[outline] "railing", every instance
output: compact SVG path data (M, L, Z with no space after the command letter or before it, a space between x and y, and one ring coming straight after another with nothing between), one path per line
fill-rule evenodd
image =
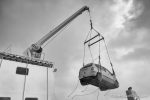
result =
M27 57L14 54L4 52L0 52L0 59L3 59L13 61L24 63L35 65L44 66L45 67L52 68L53 67L53 63L48 61L38 59L34 58Z

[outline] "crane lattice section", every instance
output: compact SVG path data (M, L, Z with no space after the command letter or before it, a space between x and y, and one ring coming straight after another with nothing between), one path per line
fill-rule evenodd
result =
M22 56L14 54L4 52L0 52L0 58L3 59L13 61L24 63L35 65L42 66L46 67L51 68L53 67L53 63L48 61L43 60L34 58Z

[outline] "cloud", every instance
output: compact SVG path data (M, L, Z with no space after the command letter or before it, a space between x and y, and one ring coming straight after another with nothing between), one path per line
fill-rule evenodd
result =
M116 53L116 57L118 57L120 53L120 57L125 57L126 59L127 60L123 59L121 60L125 61L130 59L131 58L135 58L130 56L135 56L135 55L139 56L139 59L141 56L145 56L150 53L146 52L144 54L144 51L148 51L149 49L148 44L149 46L149 29L145 27L137 27L138 25L137 23L139 18L141 17L144 12L145 14L145 7L143 4L143 2L135 1L137 0L123 1L121 0L116 3L117 6L116 7L115 5L113 10L117 13L116 16L116 20L114 23L114 24L118 23L119 24L113 26L118 28L113 28L115 31L117 35L116 36L115 34L116 38L111 39L110 47L115 49L112 49L112 51ZM147 15L146 19L148 17ZM119 30L121 31L116 31ZM140 52L142 53L137 53ZM143 50L143 54L142 52ZM120 26L117 26L118 25ZM124 51L121 51L122 50Z
M114 11L115 16L116 14L114 22L114 27L119 28L121 28L126 27L124 25L126 22L136 18L140 15L141 15L141 14L143 10L143 6L140 4L142 3L136 2L136 0L114 0L115 2L115 3L112 7L112 11Z
M126 60L124 61L130 60L128 61L135 60L145 60L149 61L150 57L150 52L149 54L150 48L136 48L135 47L134 52L128 53L128 55L125 55L122 60Z
M150 81L148 81L148 77L142 78L146 75L149 76L148 74L149 68L146 66L149 66L150 53L148 52L150 51L149 44L149 40L150 34L149 36L150 29L149 31L149 26L146 21L150 22L149 21L149 16L148 12L149 6L148 8L149 1L146 0L141 2L142 1L136 0L117 0L115 4L113 11L115 12L116 16L114 17L114 21L112 25L112 29L109 34L110 38L109 46L111 53L110 53L112 56L116 66L115 67L117 74L119 75L118 78L120 82L121 86L122 89L129 86L133 86L139 93L139 95L142 95L147 94L149 97L149 90L148 92L149 86L145 83L150 83ZM121 83L126 81L126 84ZM143 74L145 71L145 75ZM144 23L139 23L142 22ZM110 36L113 35L112 37Z
M12 43L17 47L22 49L16 49L20 52L26 48L32 43L40 39L43 35L47 33L52 29L49 25L57 25L65 19L81 6L86 4L90 7L92 16L93 26L98 30L104 34L105 38L109 45L108 46L112 60L114 63L114 67L116 71L118 79L120 83L120 88L115 90L118 95L129 87L127 86L132 86L139 91L143 93L149 94L149 84L148 77L144 77L143 73L145 72L145 75L149 76L148 70L150 69L146 66L149 66L148 60L150 55L149 54L149 45L150 41L149 34L150 30L149 29L149 1L147 0L139 1L141 0L75 0L65 0L61 1L57 0L46 0L42 1L38 0L13 0L13 2L9 4L9 3L3 0L1 7L4 8L0 12L3 19L0 19L3 23L0 31L2 33L0 37L1 42L1 46L4 46L3 42ZM46 59L56 62L55 66L59 69L55 74L55 78L53 77L53 73L51 73L50 80L49 79L51 92L55 91L53 88L56 88L55 94L59 99L64 100L68 99L67 96L69 93L75 86L78 79L79 70L82 66L83 47L83 43L86 34L89 30L89 18L88 14L82 14L82 16L78 17L69 28L62 33L50 44L45 48L44 47L44 52L46 52ZM42 75L46 75L44 71L39 69L39 70L32 71L36 74L31 77L28 81L30 86L29 87L36 86L32 88L33 91L40 90L44 93L40 95L42 99L45 98L44 95L46 87L45 84L46 79L45 78L38 80L42 77L39 73L42 71ZM96 99L97 95L93 94L87 96L77 97L78 100L85 99ZM99 98L105 100L107 97L103 97L104 93L102 91ZM53 87L53 83L55 80L55 86ZM29 81L35 81L31 84ZM111 97L107 99L114 100ZM14 78L11 79L14 84L13 80ZM10 87L13 87L13 83ZM30 90L28 88L28 93ZM81 89L79 86L79 90ZM56 99L55 97L52 98ZM17 45L21 47L16 46ZM38 86L38 88L35 87Z

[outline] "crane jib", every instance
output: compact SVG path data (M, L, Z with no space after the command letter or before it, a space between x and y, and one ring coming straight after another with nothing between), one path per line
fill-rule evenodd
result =
M51 38L56 34L68 24L81 14L85 11L88 10L88 12L90 12L89 9L89 7L85 6L83 7L77 11L72 15L65 20L57 26L44 36L38 41L30 46L27 50L26 49L24 53L25 55L26 56L34 58L41 58L42 52L42 48L41 48L43 44Z
M44 36L37 42L35 43L39 46L42 46L45 42L53 36L64 27L78 16L84 12L84 11L88 10L89 12L89 7L85 6L83 7L76 12L68 18L65 20L60 24L52 30L47 34Z

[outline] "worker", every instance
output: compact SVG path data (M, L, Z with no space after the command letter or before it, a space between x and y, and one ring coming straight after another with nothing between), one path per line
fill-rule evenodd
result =
M127 99L130 100L140 100L139 96L137 94L133 89L132 91L132 87L129 87L127 91L126 90Z

